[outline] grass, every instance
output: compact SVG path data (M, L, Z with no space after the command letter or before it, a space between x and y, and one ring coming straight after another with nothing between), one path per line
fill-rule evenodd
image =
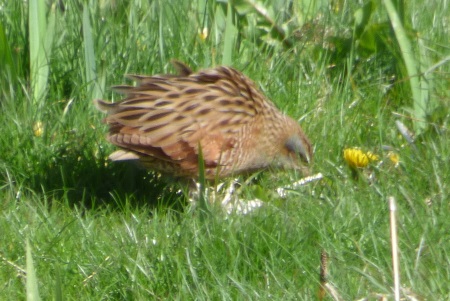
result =
M2 57L7 57L0 71L0 200L0 300L72 299L91 300L205 299L314 300L318 295L320 255L324 249L328 254L329 280L344 300L375 299L378 293L392 298L393 283L389 231L389 196L395 196L397 204L402 296L415 295L428 300L448 300L450 271L450 185L449 99L448 29L448 1L406 4L404 16L412 47L420 53L420 71L438 64L426 77L427 94L436 109L427 114L426 124L411 146L394 126L397 119L413 130L415 121L405 108L415 107L408 80L389 49L382 47L368 55L353 40L348 52L335 51L308 34L306 40L277 43L276 37L261 36L251 16L237 15L232 7L212 1L107 1L89 5L70 0L61 5L47 6L47 25L56 22L44 46L35 50L28 36L27 1L0 1ZM299 120L313 142L315 150L314 173L322 172L324 179L296 189L283 199L275 193L277 187L288 185L301 177L293 172L263 172L252 183L243 185L240 194L247 199L260 198L267 205L248 215L226 215L216 206L209 207L211 214L201 215L186 204L183 185L124 163L111 164L106 158L114 148L105 141L106 127L100 122L104 116L93 107L92 98L120 99L107 88L123 82L125 73L163 73L172 71L168 61L175 57L199 69L227 61L259 83L264 91L281 109ZM332 40L337 50L346 39L346 22L359 7L342 4L331 11L324 8L315 11L318 33L336 32ZM343 149L356 146L378 154L381 160L362 170L352 171L343 160ZM372 29L389 19L380 4L368 22ZM30 52L35 54L44 70L35 84L33 74ZM397 168L388 158L389 150L401 158ZM298 17L313 14L294 5ZM205 41L199 35L205 25L210 27ZM47 97L37 104L36 93ZM387 36L395 47L395 34ZM286 33L296 37L295 29ZM29 87L41 89L33 94Z

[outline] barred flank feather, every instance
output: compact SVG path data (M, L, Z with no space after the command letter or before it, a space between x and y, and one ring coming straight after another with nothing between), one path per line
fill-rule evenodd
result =
M137 86L114 86L115 91L125 94L126 98L116 103L111 103L100 100L94 100L97 107L108 114L105 121L109 126L108 140L122 149L109 157L113 160L126 160L139 159L145 167L177 176L197 178L198 168L198 147L201 146L204 159L207 178L224 177L234 174L249 172L270 167L299 168L303 166L302 161L309 163L312 159L312 149L309 140L295 121L284 115L259 91L251 80L235 69L227 67L219 67L194 73L191 69L178 61L174 62L179 75L156 75L152 76L132 75L127 77L137 82Z

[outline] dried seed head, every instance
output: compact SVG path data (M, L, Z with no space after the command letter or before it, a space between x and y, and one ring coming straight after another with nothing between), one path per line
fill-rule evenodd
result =
M205 166L206 177L210 179L275 167L303 169L305 163L311 162L313 156L310 142L297 122L282 113L259 91L251 80L235 69L227 67L220 67L200 71L195 73L183 63L173 62L180 75L158 75L150 76L132 75L128 77L137 82L137 86L116 86L115 90L126 95L125 99L112 104L99 99L94 101L99 109L108 113L105 121L110 126L108 140L123 149L114 153L109 157L113 160L130 160L139 159L147 168L174 175L196 178L198 174L198 162L199 146L201 147Z

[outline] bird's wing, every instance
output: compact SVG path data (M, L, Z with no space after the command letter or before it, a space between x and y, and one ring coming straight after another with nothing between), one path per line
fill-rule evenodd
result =
M109 113L106 120L110 127L109 141L121 147L167 161L177 161L184 164L183 168L197 167L198 145L202 147L203 158L207 166L218 166L222 154L235 148L240 134L246 126L253 122L264 106L272 106L255 87L253 83L241 73L225 66L190 74L188 70L183 73L189 76L128 76L137 82L137 86L119 86L114 89L127 95L126 99L116 103L108 103L97 99L97 105L100 109Z

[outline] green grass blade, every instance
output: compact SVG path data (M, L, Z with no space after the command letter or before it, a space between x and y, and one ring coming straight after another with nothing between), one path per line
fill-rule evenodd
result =
M37 103L44 99L45 97L47 82L49 71L48 57L46 51L44 43L47 33L46 10L46 0L30 0L29 5L29 31L30 71L31 85L33 96L33 102Z
M39 295L37 279L34 266L32 255L32 251L28 239L26 242L26 268L27 276L26 281L27 301L39 301L40 299Z
M54 300L56 301L60 301L64 300L62 290L61 272L59 266L57 265L55 269L55 295Z
M165 51L164 32L164 20L165 20L164 16L163 5L163 1L160 1L158 7L159 5L159 50L161 66L162 68L164 65L166 60L165 59Z
M2 76L5 77L1 79L11 78L9 79L15 79L17 74L16 65L13 59L11 50L11 46L7 38L4 27L2 23L0 23L0 70L2 70Z
M48 13L46 32L44 41L44 52L45 56L47 59L47 66L49 66L51 53L52 53L53 40L54 40L56 25L57 12L56 5L53 3Z
M97 83L97 75L95 57L94 44L91 24L90 21L89 6L86 2L83 7L83 21L82 19L83 27L84 50L85 58L85 70L86 82L88 83L89 91L92 99L100 98L102 94L101 90Z
M200 211L200 216L201 214L202 219L209 213L207 199L205 195L206 184L205 171L205 164L201 144L200 146L200 142L198 145L199 154L198 152L198 166L199 178L198 180L199 184L198 199Z
M425 120L427 115L428 103L428 90L423 89L418 67L416 64L416 60L411 43L403 26L399 15L395 8L392 0L384 0L383 2L389 17L393 29L401 51L408 75L413 99L413 112L415 120L415 131L419 134L425 130L426 126Z
M233 50L235 43L235 37L236 29L233 24L233 16L232 7L230 2L228 2L227 9L226 23L224 39L223 54L222 61L222 65L231 65L232 63Z

